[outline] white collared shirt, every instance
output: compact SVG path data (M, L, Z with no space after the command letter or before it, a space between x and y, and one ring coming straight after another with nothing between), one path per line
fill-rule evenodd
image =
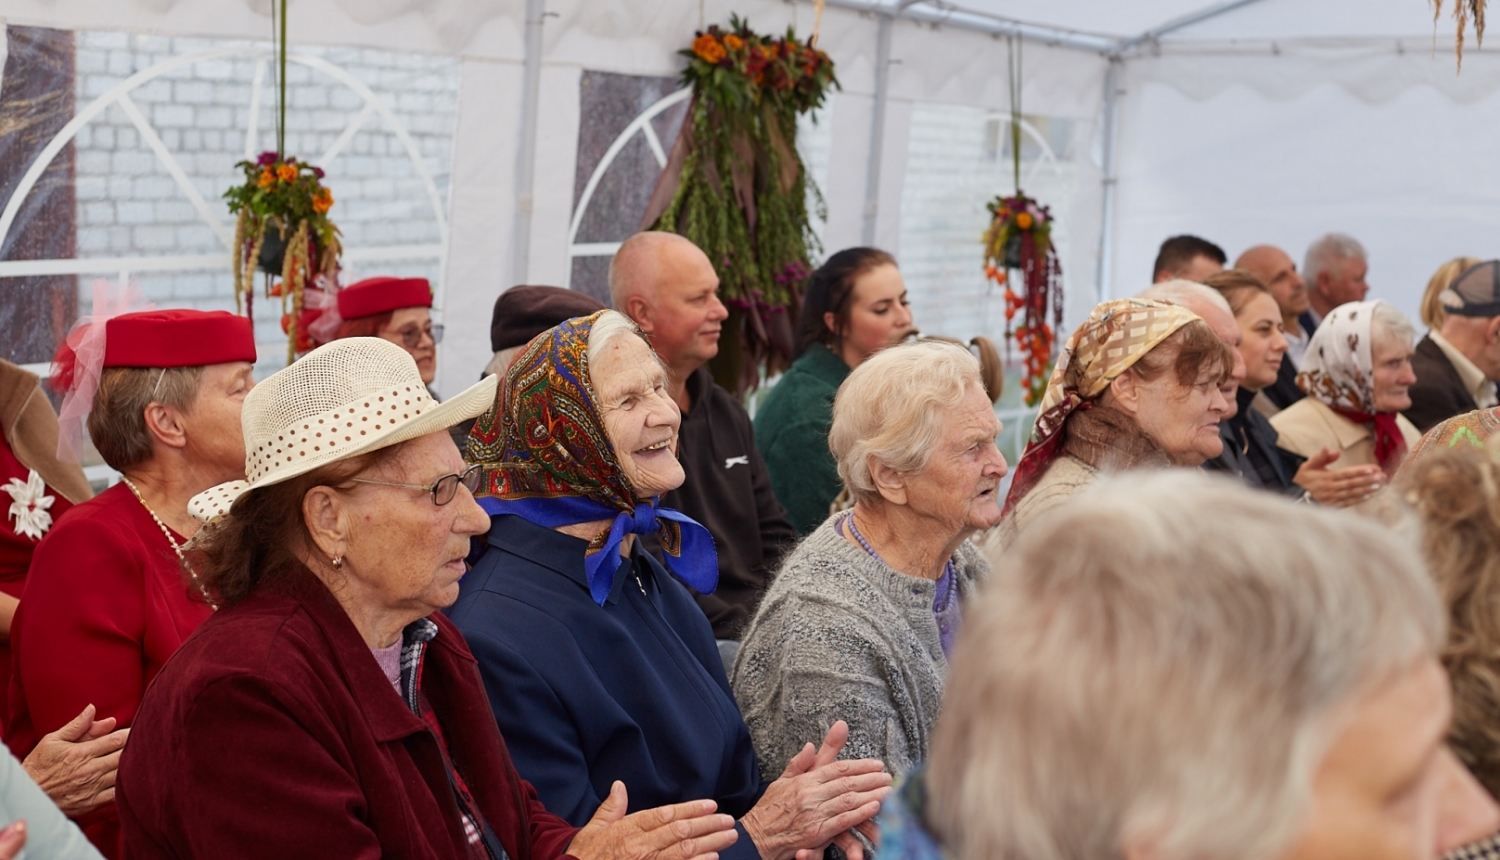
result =
M1495 383L1487 379L1483 371L1448 341L1438 331L1429 331L1429 337L1440 349L1455 369L1466 388L1473 397L1478 408L1485 409L1500 405L1500 397L1497 397Z

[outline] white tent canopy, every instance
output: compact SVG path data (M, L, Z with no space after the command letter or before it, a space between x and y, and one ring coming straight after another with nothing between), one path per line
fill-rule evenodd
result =
M1026 114L1069 119L1085 137L1069 199L1049 201L1067 213L1069 316L1075 322L1098 295L1129 295L1146 285L1157 246L1167 236L1188 231L1220 243L1232 257L1253 243L1278 243L1298 259L1314 237L1335 230L1357 236L1370 249L1372 290L1413 315L1426 278L1439 263L1460 253L1491 258L1500 184L1487 154L1500 79L1500 60L1469 43L1461 75L1455 74L1452 20L1435 24L1425 0L984 0L864 3L860 0L830 0L818 43L835 59L843 88L826 114L825 246L830 250L866 241L914 255L901 207L921 175L909 147L933 104L1007 111L1006 35L1024 38L1023 103ZM439 390L455 390L485 363L490 305L498 291L515 283L567 283L581 115L579 88L584 71L673 76L694 29L740 13L762 31L812 27L812 5L760 0L440 0L292 0L292 40L295 45L348 46L456 57L461 75L448 193L443 313L451 335L444 345ZM265 41L271 33L267 0L3 0L0 13L8 24ZM527 9L540 24L534 127L526 114ZM978 224L971 259L953 263L978 270ZM524 157L528 126L535 134L534 156Z

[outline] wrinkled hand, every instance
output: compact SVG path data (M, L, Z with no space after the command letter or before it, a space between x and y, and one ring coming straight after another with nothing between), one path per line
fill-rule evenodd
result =
M848 725L840 720L831 727L820 748L815 750L810 742L790 760L780 779L770 784L760 801L740 820L763 858L770 860L813 860L829 843L838 843L852 860L863 860L863 848L849 831L871 820L879 810L881 801L890 793L892 780L881 762L871 759L836 761L848 737Z
M733 817L715 813L716 803L711 800L701 800L659 807L626 816L628 798L624 783L615 780L608 796L590 820L574 838L566 852L582 860L716 860L718 852L732 845L738 838Z
M113 730L117 721L112 717L94 721L95 709L91 703L74 719L56 731L44 736L22 763L23 768L61 810L72 819L113 803L115 794L114 788L121 753L130 729Z
M16 860L25 846L27 835L25 820L17 820L0 831L0 860Z
M1316 502L1326 507L1347 507L1368 499L1377 491L1388 483L1388 476L1377 466L1358 466L1345 469L1330 469L1330 465L1340 457L1340 452L1324 448L1320 452L1305 461L1294 476L1293 482L1307 491Z

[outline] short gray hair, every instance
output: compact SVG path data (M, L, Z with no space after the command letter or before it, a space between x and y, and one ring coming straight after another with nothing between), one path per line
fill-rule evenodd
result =
M1219 291L1200 283L1183 279L1172 279L1152 286L1142 291L1138 297L1144 299L1172 304L1190 309L1193 302L1201 302L1221 309L1232 318L1235 314L1229 303Z
M1103 479L1050 516L1036 520L998 560L983 593L967 608L928 762L928 821L956 860L1085 860L1122 856L1127 846L1151 845L1159 858L1270 858L1285 850L1306 824L1315 776L1352 703L1437 651L1445 639L1445 615L1414 544L1378 524L1340 512L1304 506L1221 479L1173 469Z
M1363 260L1368 258L1363 246L1353 237L1340 233L1329 233L1314 241L1306 252L1302 273L1305 281L1310 287L1315 284L1320 274L1327 270L1335 261L1353 258Z
M980 362L962 345L938 341L922 341L887 347L856 367L841 385L835 398L829 444L840 476L855 502L869 502L879 498L870 470L871 457L899 473L919 472L930 460L947 419L946 412L961 404L970 384L983 390Z
M1397 342L1410 347L1415 339L1415 329L1409 319L1392 305L1384 301L1376 300L1371 311L1371 332L1370 336L1372 351L1376 344Z

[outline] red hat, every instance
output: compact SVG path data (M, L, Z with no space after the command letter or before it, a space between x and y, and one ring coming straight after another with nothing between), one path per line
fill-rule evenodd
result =
M337 295L339 316L345 320L364 317L404 308L432 306L432 290L428 280L419 278L375 277L357 282L340 290Z
M243 361L254 363L257 356L252 323L249 318L223 311L206 312L185 309L124 314L107 320L104 367L145 367L154 368L191 367Z

